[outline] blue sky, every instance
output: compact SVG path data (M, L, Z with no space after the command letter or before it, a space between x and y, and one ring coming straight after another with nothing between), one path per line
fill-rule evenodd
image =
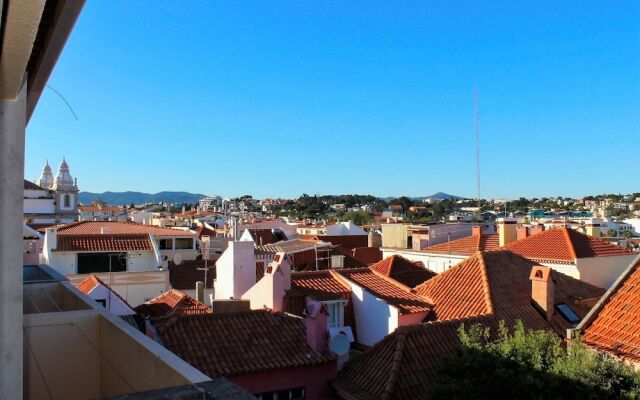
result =
M482 197L580 196L591 193L640 191L640 180L637 170L640 135L640 2L580 2L580 6L548 1L490 2L222 1L92 1L87 3L48 84L62 93L78 115L79 122L51 89L44 93L27 130L26 178L36 179L47 157L55 170L64 154L82 191L145 191L180 190L210 194L296 197L301 194L368 193L381 196L426 195L439 191L475 197L475 151L472 90L479 91Z

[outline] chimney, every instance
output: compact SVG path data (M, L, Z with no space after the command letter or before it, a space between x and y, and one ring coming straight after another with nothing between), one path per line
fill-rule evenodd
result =
M501 247L506 245L516 240L517 240L517 233L516 231L517 223L516 219L512 218L498 218L497 220L499 240L499 244Z
M327 337L328 337L327 331L328 327L327 322L328 312L325 305L317 301L307 298L304 313L306 329L306 336L309 346L317 352L322 352L328 349Z
M204 303L204 282L202 281L197 281L196 284L196 300L200 302Z
M532 282L532 299L535 303L545 314L547 321L550 321L553 315L554 309L554 305L555 283L553 279L552 269L550 267L534 266L531 272L530 279Z
M287 291L291 289L291 267L289 262L285 256L285 252L278 252L273 260L267 267L265 271L264 276L242 295L242 299L250 300L251 304L251 309L259 309L268 308L277 311L284 311L284 298ZM253 272L255 282L255 262Z
M586 234L590 236L595 237L597 238L601 236L600 227L600 221L596 219L592 219L587 221L585 226L586 228Z
M518 226L516 230L517 230L517 240L520 240L525 238L529 236L529 232L527 227L525 226Z
M531 227L531 235L533 235L541 233L544 231L544 225L540 224Z
M256 261L254 243L253 241L230 241L223 253L216 262L215 299L238 299L256 283Z
M472 229L472 236L481 236L482 234L482 226L480 225L476 226L473 226Z

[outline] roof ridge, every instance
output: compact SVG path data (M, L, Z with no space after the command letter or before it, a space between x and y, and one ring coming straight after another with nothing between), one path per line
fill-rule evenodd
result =
M493 314L494 310L493 304L489 282L487 268L485 263L484 256L483 252L478 252L477 256L479 262L481 274L481 281L483 286L484 292L485 301L488 309L488 313Z
M563 228L560 228L563 232L565 238L568 245L569 250L570 254L575 261L577 259L577 255L575 249L573 241L569 233L569 228L565 227L561 227Z
M386 400L392 397L393 393L393 389L395 385L401 367L401 363L404 350L406 331L405 329L399 329L397 335L396 345L390 370L388 379L383 392L381 399Z
M379 277L394 285L400 289L412 294L416 294L415 290L405 285L386 275L381 273L378 271L368 268L366 269L368 269L374 274ZM422 296L417 295L421 298Z

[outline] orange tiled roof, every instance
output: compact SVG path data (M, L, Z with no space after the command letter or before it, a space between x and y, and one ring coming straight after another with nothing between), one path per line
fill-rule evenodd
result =
M155 226L138 224L133 222L103 221L81 221L62 225L57 228L57 233L59 237L63 235L101 235L101 231L104 227L106 233L115 235L120 234L150 234L156 236L185 236L194 237L194 233L184 230L159 227Z
M369 268L376 271L397 281L408 287L414 287L434 277L437 274L399 255L393 255L370 266Z
M496 234L484 234L480 235L473 235L447 242L431 246L424 249L424 252L460 255L472 255L479 251L487 251L494 250L499 248L499 236Z
M157 326L159 336L166 347L190 364L212 378L225 377L254 373L312 366L335 362L335 356L328 353L318 353L307 344L305 323L301 318L264 310L254 310L245 312L184 316L175 316Z
M291 272L291 288L287 293L287 297L302 296L307 296L319 301L346 299L351 290L342 280L329 270L322 270L318 271Z
M55 252L111 252L134 251L149 251L153 249L148 235L140 234L119 234L87 235L77 234L71 235L58 235Z
M344 390L357 399L415 399L423 397L422 386L425 381L434 377L444 358L454 353L459 343L457 329L462 324L481 323L493 329L494 333L499 321L504 320L508 326L513 326L516 320L521 320L526 328L551 330L562 336L572 325L556 312L549 323L532 304L530 273L535 262L507 251L506 250L479 253L417 287L417 293L430 299L434 306L428 318L438 320L418 325L401 327L367 351L358 359L347 365L335 385L339 392ZM567 303L580 318L589 311L584 301L602 295L604 290L554 271L555 289L555 303Z
M112 293L118 298L126 305L131 308L126 299L121 296L108 285L94 274L91 274L75 287L83 293L88 295L95 287L99 286L103 286Z
M597 238L586 235L569 228L563 227L561 228L553 228L531 236L508 244L505 248L530 259L545 261L573 262L578 258L587 258L605 256L630 255L634 253L630 251Z
M179 290L172 289L136 307L135 311L144 317L154 318L165 317L171 315L190 315L209 314L213 311L203 303L196 300Z
M615 284L594 311L594 318L586 327L582 336L582 341L586 344L602 351L636 362L640 362L640 255L634 261L629 268Z
M392 305L399 309L401 315L427 312L431 309L431 305L423 298L417 295L409 288L391 279L368 268L358 268L356 269L350 269L336 270L340 275L353 282L387 303Z

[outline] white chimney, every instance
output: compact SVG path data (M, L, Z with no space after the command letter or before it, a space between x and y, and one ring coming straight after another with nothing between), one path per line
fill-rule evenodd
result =
M250 300L252 309L259 309L268 308L277 311L284 311L284 298L286 291L291 289L291 267L283 251L276 254L274 260L267 267L263 277L241 297L244 299Z
M253 241L230 241L225 250L216 263L215 299L240 299L243 294L256 283L256 260L254 251L255 249Z

